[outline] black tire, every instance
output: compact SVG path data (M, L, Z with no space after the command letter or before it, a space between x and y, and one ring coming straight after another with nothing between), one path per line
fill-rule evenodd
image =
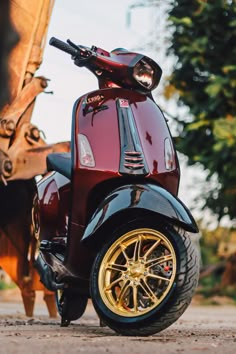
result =
M90 290L93 303L95 309L102 322L118 333L127 336L145 336L154 334L163 330L175 322L184 312L190 303L198 282L199 274L199 253L196 246L192 241L189 235L182 230L177 231L169 225L163 225L146 219L132 222L116 230L109 241L104 245L97 255L92 268L90 283ZM121 315L112 309L101 294L99 286L99 280L100 268L103 267L104 260L112 248L113 243L120 239L123 240L123 236L132 231L141 228L146 228L159 231L165 237L172 246L172 251L174 249L176 264L174 276L174 280L164 299L148 312L137 316ZM108 289L104 288L104 295ZM138 309L137 303L133 307ZM139 301L139 295L137 295L137 302ZM111 277L111 283L113 282Z
M71 321L74 321L78 319L83 315L85 311L87 306L88 298L85 296L78 294L78 292L67 289L63 290L58 290L55 294L56 299L56 303L59 315L61 316L61 327L65 327L69 325Z

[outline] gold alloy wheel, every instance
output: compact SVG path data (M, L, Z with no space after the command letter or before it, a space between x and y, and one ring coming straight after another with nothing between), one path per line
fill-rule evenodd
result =
M143 228L130 231L119 238L112 244L106 253L101 263L98 278L98 285L100 294L105 305L114 313L121 316L130 317L134 317L142 315L150 311L156 307L162 302L169 292L174 282L176 271L176 257L175 252L171 243L166 236L154 229Z

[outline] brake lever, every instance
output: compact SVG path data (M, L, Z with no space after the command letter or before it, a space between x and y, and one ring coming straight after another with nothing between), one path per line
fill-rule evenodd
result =
M77 45L74 43L69 39L67 39L67 43L75 49L78 50L79 49L78 45Z
M74 43L69 39L67 39L67 43L73 48L77 50L78 54L78 55L73 58L74 60L75 65L79 66L80 67L84 66L88 59L92 56L92 52L91 51Z
M81 55L83 59L87 59L91 57L92 56L92 52L84 47L79 45L77 45L74 43L69 39L67 41L68 44L78 51L80 51L80 55Z

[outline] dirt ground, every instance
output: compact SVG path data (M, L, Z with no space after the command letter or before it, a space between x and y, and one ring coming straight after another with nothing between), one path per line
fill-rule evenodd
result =
M236 354L236 306L229 305L225 306L200 306L192 304L178 321L166 330L153 336L147 337L127 337L117 336L113 331L106 327L100 327L98 319L90 303L83 317L78 321L73 322L68 328L61 328L59 319L52 319L48 318L46 307L43 302L40 293L37 294L37 300L34 318L28 318L24 316L24 310L18 292L14 291L0 292L0 354L46 353L55 354L69 353L71 354L84 352L90 354L115 353L150 353L166 354L181 353L199 353Z

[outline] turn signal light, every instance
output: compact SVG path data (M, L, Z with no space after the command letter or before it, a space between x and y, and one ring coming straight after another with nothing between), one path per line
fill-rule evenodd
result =
M92 150L89 142L86 136L82 134L78 134L79 150L79 157L80 163L82 166L89 167L95 167L95 162Z
M174 167L174 155L172 146L169 138L166 138L164 144L164 150L165 164L166 170L172 170Z

